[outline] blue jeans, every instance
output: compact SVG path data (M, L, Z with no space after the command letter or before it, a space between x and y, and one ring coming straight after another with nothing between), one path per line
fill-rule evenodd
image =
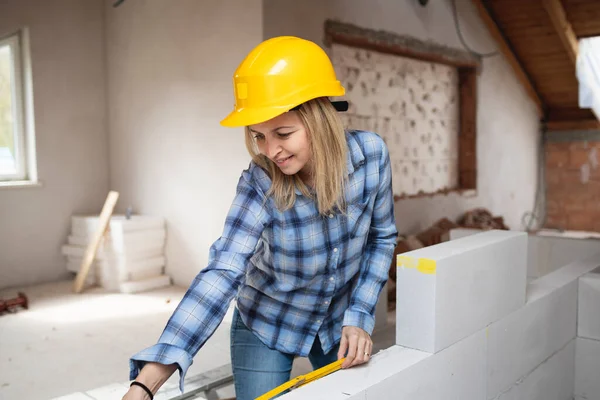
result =
M232 365L236 395L236 400L252 400L261 395L290 380L290 375L295 355L283 353L277 350L271 349L264 344L245 326L240 317L237 308L235 308L232 321L230 342ZM339 344L332 349L327 355L323 353L320 341L317 337L308 356L313 368L317 369L336 361Z

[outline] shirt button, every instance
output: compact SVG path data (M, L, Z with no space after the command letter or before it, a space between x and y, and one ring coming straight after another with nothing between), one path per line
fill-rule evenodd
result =
M321 320L317 320L316 322L320 324L321 322Z
M334 216L333 214L329 214L329 218L331 219L335 217Z
M334 248L333 251L333 252L337 252L338 250L338 248Z
M324 304L327 305L329 304L329 301L325 301Z
M335 278L334 277L330 277L330 281L334 281Z

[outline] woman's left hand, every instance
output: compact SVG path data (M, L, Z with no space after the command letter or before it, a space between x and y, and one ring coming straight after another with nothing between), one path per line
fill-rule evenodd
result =
M338 360L346 356L346 358L342 365L342 368L348 368L368 362L370 358L372 349L372 341L370 335L365 331L360 328L352 326L344 326L342 329L341 341L338 353Z

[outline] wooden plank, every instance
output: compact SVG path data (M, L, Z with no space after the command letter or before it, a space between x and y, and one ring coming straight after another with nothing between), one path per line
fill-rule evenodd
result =
M493 38L498 45L501 52L505 57L523 87L536 106L537 112L539 117L544 116L542 100L522 67L519 61L506 41L498 26L488 12L481 0L472 0L472 2L476 8L480 16Z
M459 186L460 189L476 189L477 185L477 100L477 71L472 68L459 68L459 99L460 103L459 112Z
M553 131L569 131L592 130L596 130L600 129L600 121L596 120L588 119L586 120L576 120L568 121L570 120L558 121L549 121L545 124L547 129Z
M564 90L563 92L555 92L547 94L547 104L549 108L558 109L564 109L573 108L578 106L578 97L576 93L572 95L572 91L568 90ZM550 117L547 119L554 119L558 120L567 119L586 119L590 116L588 114L579 117L571 118L554 118Z
M572 68L572 64L568 58L565 54L557 54L555 55L533 56L529 58L529 65L539 66L541 68L547 67L562 66Z
M600 34L600 2L596 0L575 1L571 0L563 0L563 4L568 20L571 24L575 33L578 38L586 37L599 36Z
M577 32L577 36L579 39L590 38L600 36L600 29L591 29L587 30L583 29L583 30Z
M572 85L566 84L561 82L560 86L554 86L549 83L542 87L542 89L549 97L553 95L569 96L570 94L573 98L577 98L577 92L573 93L573 88L574 84ZM547 103L550 100L546 100ZM565 102L560 102L563 103Z
M576 96L572 96L566 97L566 96L553 93L548 94L547 106L556 109L562 109L571 108L578 105L578 100ZM585 119L589 118L589 114L579 118L548 118L548 120L579 119Z
M547 74L553 74L554 78L558 74L568 74L572 72L572 68L569 64L568 66L558 64L552 65L553 64L547 65L540 64L538 65L534 64L530 64L530 69L535 76Z
M548 108L556 108L556 102L562 106L558 108L571 108L569 107L564 107L568 104L571 104L573 106L577 106L577 93L573 93L571 86L564 85L556 89L555 87L549 86L543 88L544 92L547 96L546 101Z
M595 117L592 111L588 109L582 109L578 107L564 108L550 108L548 114L547 121L563 121L570 120L568 121L579 120L594 120Z
M499 24L500 22L503 28L510 26L512 27L519 26L548 26L547 21L547 17L544 10L540 7L536 5L536 10L528 11L523 10L519 11L511 9L512 10L498 10L497 7L493 9L494 15L497 15ZM518 16L517 18L515 12L519 12Z
M574 67L577 60L578 48L578 41L571 25L567 19L565 11L560 2L560 0L542 0L543 5L550 18L555 30L559 37Z
M534 72L537 79L542 83L548 86L555 87L561 83L567 85L575 85L571 88L575 91L577 91L577 81L576 77L571 74L558 74L556 69L548 71L543 69L535 68ZM543 86L540 83L539 87ZM547 81L549 78L550 82Z
M537 25L519 26L515 27L503 25L505 33L512 38L526 38L532 36L538 37L539 36L545 36L551 34L555 34L551 27L543 26L536 24Z
M543 36L522 36L514 39L516 43L512 46L515 51L519 49L526 51L533 50L531 46L543 47L541 50L550 54L565 54L565 58L568 58L565 53L565 51L562 47L562 43L555 32L552 32L551 34Z
M485 2L492 6L494 10L509 11L515 11L517 12L510 14L515 16L515 18L524 17L521 11L527 11L534 12L539 9L539 5L537 1L510 0L488 0Z
M547 100L548 108L555 109L556 107L550 104L550 98L557 100L556 102L563 104L563 106L557 108L559 109L572 108L578 108L578 95L576 91L574 93L571 85L563 85L560 87L554 87L550 85L545 88L548 92L548 98ZM564 107L565 103L568 103L567 99L574 99L574 105L571 107ZM556 118L559 119L572 119L574 118ZM559 98L563 96L563 99ZM576 119L580 119L578 116Z
M528 46L525 46L525 43L520 43L520 50L529 56L541 56L541 57L558 55L558 53L555 47L549 47L546 45L540 45L540 43L530 42L529 41ZM560 46L560 42L558 45Z
M532 42L536 44L542 42L546 42L553 45L560 45L561 43L559 38L554 30L552 30L544 33L535 35L532 33L528 34L526 30L521 35L516 37L512 35L509 36L519 41L514 46L520 45L523 41L531 43ZM561 51L565 51L562 48ZM505 30L507 33L509 31Z
M351 34L332 31L326 31L327 43L336 43L348 46L366 49L388 54L415 59L421 61L431 62L458 67L474 67L479 65L479 61L471 57L462 57L455 54L443 54L443 52L434 52L422 49L414 48L408 45L375 40L371 37L357 34Z
M105 233L108 228L110 219L119 196L118 192L110 191L105 202L99 218L99 223L98 227L86 249L82 262L81 267L74 281L74 292L79 294L82 290L87 276L92 263L95 257L99 245Z
M559 53L547 55L537 56L532 56L528 58L534 63L538 62L539 63L549 63L551 64L562 63L570 66L570 62L567 56L563 53Z

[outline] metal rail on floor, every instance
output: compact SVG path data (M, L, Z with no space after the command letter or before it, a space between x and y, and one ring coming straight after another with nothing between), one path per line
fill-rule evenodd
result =
M172 397L166 397L170 400L186 400L198 398L203 394L205 399L210 400L218 400L219 398L216 392L217 389L233 383L233 377L231 364L228 364L208 371L185 380L185 384L186 392Z

